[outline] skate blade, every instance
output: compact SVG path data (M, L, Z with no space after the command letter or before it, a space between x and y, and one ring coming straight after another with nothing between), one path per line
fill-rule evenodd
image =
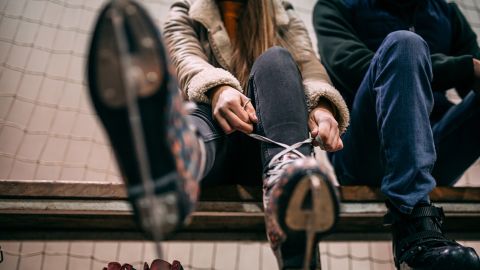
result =
M179 223L178 208L177 195L173 192L163 193L161 197L145 197L137 200L136 204L139 211L141 223L142 226L145 231L155 236L155 240L159 241L164 239L164 236L169 234L176 229Z

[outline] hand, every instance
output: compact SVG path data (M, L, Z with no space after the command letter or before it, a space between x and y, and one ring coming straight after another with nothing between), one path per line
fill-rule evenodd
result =
M314 145L319 146L326 151L332 152L340 150L343 148L343 143L340 137L339 129L338 128L338 124L333 115L328 105L320 105L315 109L311 111L309 117L308 124L312 137L315 138Z
M211 90L211 94L210 94L214 119L217 121L226 134L229 134L237 130L248 134L253 132L253 123L257 123L258 121L255 110L248 98L237 90L227 85L221 85Z
M478 93L480 93L480 60L473 58L474 74L474 80L473 89Z

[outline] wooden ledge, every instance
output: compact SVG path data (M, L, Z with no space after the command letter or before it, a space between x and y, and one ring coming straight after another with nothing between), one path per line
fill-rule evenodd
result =
M118 199L123 200L127 198L123 183L112 183L77 181L57 181L35 180L0 180L0 198L60 198L111 199ZM250 201L261 202L262 198L262 192L259 186L228 185L224 186L214 186L203 188L201 194L200 201ZM431 201L452 202L480 202L480 187L436 187L430 195ZM363 186L339 186L340 199L344 202L383 202L385 198L378 188Z
M130 206L126 200L126 194L122 184L90 182L42 181L20 181L0 180L0 240L55 239L79 239L134 240L145 239L134 220ZM205 187L196 210L191 216L189 224L171 238L178 240L227 240L231 241L250 240L265 240L264 222L260 187L236 186ZM386 210L383 203L384 199L378 189L364 186L340 187L341 203L340 219L335 231L327 240L382 240L389 239L388 229L382 226L383 216ZM445 228L452 238L467 240L480 240L480 187L470 188L466 187L452 188L439 187L432 192L431 197L436 204L443 207L447 216Z

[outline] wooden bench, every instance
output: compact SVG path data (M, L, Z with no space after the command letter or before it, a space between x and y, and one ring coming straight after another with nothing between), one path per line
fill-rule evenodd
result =
M65 240L69 239L138 240L145 239L135 222L122 184L92 182L42 181L24 181L0 180L0 240ZM221 186L206 188L202 191L201 199L191 217L190 223L172 237L176 240L220 240L239 241L244 240L265 241L261 187L238 186ZM388 229L381 225L386 208L383 203L384 199L378 189L361 186L339 187L342 204L339 222L334 233L324 240L382 240L389 239ZM467 240L480 240L480 188L460 187L452 188L438 187L431 194L431 200L444 208L447 218L445 229L452 238Z

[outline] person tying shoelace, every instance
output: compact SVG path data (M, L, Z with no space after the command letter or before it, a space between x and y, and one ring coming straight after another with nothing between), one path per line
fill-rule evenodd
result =
M155 236L168 234L180 226L194 207L198 195L200 182L204 185L224 183L263 184L265 217L267 235L280 269L317 269L318 265L318 240L332 230L338 217L338 200L335 189L324 168L313 158L313 144L319 144L325 151L336 151L344 147L340 136L347 128L349 121L348 109L340 94L331 84L324 68L315 54L306 28L289 3L278 0L185 0L173 2L165 25L162 39L145 11L135 2L120 0L118 5L107 5L101 14L96 26L89 57L89 84L93 103L107 131L123 174L135 213L146 231ZM187 105L184 99L195 104L194 109L187 113ZM112 9L119 17L112 19ZM168 50L167 58L162 40ZM120 81L110 74L118 74Z

